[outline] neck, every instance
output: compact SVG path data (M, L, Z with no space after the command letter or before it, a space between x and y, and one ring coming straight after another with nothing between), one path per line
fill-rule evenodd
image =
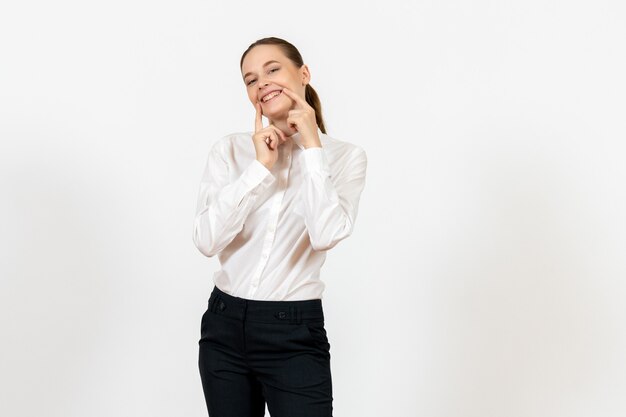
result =
M279 129L287 136L292 136L293 134L297 133L297 130L289 126L286 119L272 120L270 118L269 122Z

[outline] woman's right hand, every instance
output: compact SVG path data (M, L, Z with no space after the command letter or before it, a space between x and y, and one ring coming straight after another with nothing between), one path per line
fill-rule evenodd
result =
M255 131L252 138L256 151L256 159L267 167L267 169L271 169L277 160L278 156L278 147L287 141L284 133L275 126L271 124L264 128L262 125L262 111L261 104L257 101L255 105L256 110Z

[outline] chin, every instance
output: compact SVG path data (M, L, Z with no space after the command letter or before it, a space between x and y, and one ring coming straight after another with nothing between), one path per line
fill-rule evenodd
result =
M268 111L264 110L263 115L269 118L275 119L279 119L286 118L288 115L289 108L280 108L278 109L273 109L272 111Z

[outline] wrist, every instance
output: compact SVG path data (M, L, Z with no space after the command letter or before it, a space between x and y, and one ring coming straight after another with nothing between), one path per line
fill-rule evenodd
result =
M269 170L272 168L273 164L269 163L271 162L266 162L258 158L257 157L257 161L261 163L263 165Z
M304 139L303 137L303 148L320 147L321 149L322 145L319 136L316 134L310 139Z

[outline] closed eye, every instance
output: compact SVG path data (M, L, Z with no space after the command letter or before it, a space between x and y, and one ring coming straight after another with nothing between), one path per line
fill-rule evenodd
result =
M268 73L273 73L271 72L276 71L280 69L281 68L274 68L270 70L269 69ZM250 80L246 85L250 85L256 80L252 79L254 80Z

